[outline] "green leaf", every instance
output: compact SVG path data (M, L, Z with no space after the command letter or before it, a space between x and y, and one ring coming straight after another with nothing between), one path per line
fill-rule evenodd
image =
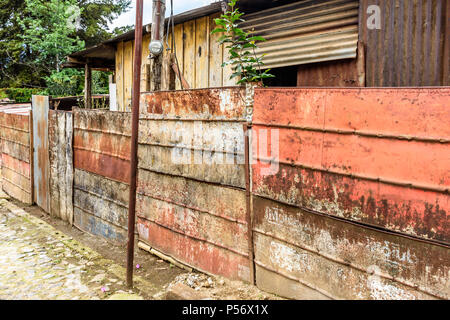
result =
M253 36L247 39L247 40L251 42L252 41L262 41L262 42L266 41L266 39L260 36Z
M220 33L226 32L227 30L223 28L218 28L214 29L212 32L211 30L211 34Z

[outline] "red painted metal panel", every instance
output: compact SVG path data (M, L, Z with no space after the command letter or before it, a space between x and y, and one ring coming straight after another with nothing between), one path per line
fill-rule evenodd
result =
M321 130L337 130L381 135L412 137L421 137L439 140L443 139L450 140L450 126L443 125L443 119L450 119L450 87L442 88L384 89L371 88L355 89L257 89L255 99L254 122L274 125L279 124Z
M450 184L450 144L398 140L331 133L316 132L279 128L279 159L280 163L311 166L320 170L330 170L341 173L361 175L376 179L380 178L406 184L411 183L445 190ZM259 130L264 127L259 125L255 130L256 135L259 135Z
M450 241L448 216L450 211L448 191L450 184L450 132L447 124L450 120L449 96L450 89L421 88L417 89L258 89L256 94L254 138L253 142L254 158L262 159L254 164L254 190L259 194L291 204L300 205L323 212L413 235L446 242ZM279 136L276 160L280 169L275 176L261 176L261 170L269 165L263 162L269 158L260 152L257 138L263 138L266 132L261 129L269 131L276 130ZM405 135L416 139L404 139Z
M118 181L125 183L128 183L129 179L129 160L125 159L118 158L117 156L93 152L92 151L80 149L79 145L74 145L74 164L75 168L82 169L89 172L95 173L102 176Z
M450 229L450 128L449 88L410 89L256 89L253 134L253 162L252 166L256 277L258 285L267 290L293 297L364 299L408 299L449 298L448 286ZM268 173L268 167L276 170Z
M19 174L26 177L30 177L30 164L26 162L22 161L19 160L5 153L1 153L2 159L2 165L9 168L14 168L18 174Z
M2 182L1 186L4 191L12 197L24 203L31 204L33 200L32 195L33 184L31 174L31 155L32 151L31 142L30 118L29 114L12 113L18 110L13 108L10 113L5 113L5 109L0 114L0 164L1 168L0 175Z

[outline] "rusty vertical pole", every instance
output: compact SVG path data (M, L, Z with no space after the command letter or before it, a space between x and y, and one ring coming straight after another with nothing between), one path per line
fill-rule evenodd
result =
M138 138L139 116L140 84L141 77L142 43L143 29L142 31L143 11L143 0L136 0L136 7L135 40L132 93L132 126L131 147L130 176L129 197L128 220L128 235L127 258L127 287L133 287L133 270L135 221L136 193L137 159Z
M249 262L250 276L250 283L255 286L255 272L254 259L253 236L253 232L251 196L251 190L250 157L250 138L249 136L251 127L251 123L243 123L244 139L244 145L245 153L244 151L245 163L245 174L246 196L246 214L248 245Z
M88 60L85 65L85 90L84 94L85 106L86 109L90 109L92 106L92 73L91 68Z

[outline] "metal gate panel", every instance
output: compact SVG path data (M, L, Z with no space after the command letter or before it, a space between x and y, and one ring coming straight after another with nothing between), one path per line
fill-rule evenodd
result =
M34 168L33 172L34 176L34 202L46 212L50 212L49 189L49 160L48 137L48 122L49 100L49 96L32 96L32 103L33 125L33 144L34 148L33 155L33 161Z
M50 178L50 214L72 224L73 222L73 157L72 144L73 136L72 113L63 111L49 110L49 138Z

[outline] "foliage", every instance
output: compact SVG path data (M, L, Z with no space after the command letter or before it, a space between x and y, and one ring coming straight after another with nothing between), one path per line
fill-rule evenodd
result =
M272 78L275 76L267 72L271 69L268 69L262 72L261 68L264 64L262 60L263 55L258 56L255 49L257 48L256 42L261 42L266 40L260 36L254 36L238 27L239 22L246 21L241 17L245 14L238 11L240 10L236 7L238 0L231 0L228 4L231 9L224 14L222 14L220 18L214 19L217 26L211 33L225 33L219 39L219 44L227 44L226 48L229 49L229 60L223 63L222 68L231 64L233 72L229 79L238 78L237 84L260 82L267 78Z
M75 51L81 50L84 46L84 42L77 37L73 37L73 33L76 28L76 22L79 17L80 12L76 10L76 0L65 0L67 1L53 0L46 1L42 0L25 0L27 15L18 21L24 31L20 36L23 42L31 51L36 53L33 62L35 68L41 68L50 74L54 69L59 72L66 56Z
M41 93L42 90L38 89L22 88L7 88L0 90L4 93L0 95L1 96L6 97L9 99L14 101L18 103L26 103L31 101L32 95L42 94Z
M41 75L35 69L30 67L28 62L32 60L35 55L28 47L24 45L20 36L23 31L19 23L19 19L23 18L26 14L24 9L26 3L22 0L0 0L0 87L42 86L45 84L43 79L40 78Z
M114 31L110 33L108 24L119 15L129 8L130 0L51 0L47 1L39 0L0 0L0 87L37 87L42 88L46 86L49 79L65 59L66 53L70 51L65 42L77 48L71 52L85 48L77 45L84 42L85 46L91 46L117 35ZM67 18L68 28L64 28L64 23L60 17ZM32 30L35 26L39 26L38 30ZM61 36L62 42L51 42L59 40ZM66 7L67 11L61 9ZM44 43L40 43L43 39Z
M71 96L81 95L83 91L84 83L84 72L80 70L76 69L64 69L60 72L55 71L49 76L44 78L46 82L47 87L43 93L54 97Z
M108 94L109 92L109 74L110 76L111 72L96 71L92 71L92 93L95 94Z
M130 7L131 1L129 0L77 0L78 5L82 12L80 18L80 27L77 31L77 35L81 40L85 41L86 47L90 47L109 39L113 36L118 35L113 32L108 32L109 28L108 24L112 22L115 18L124 12Z

